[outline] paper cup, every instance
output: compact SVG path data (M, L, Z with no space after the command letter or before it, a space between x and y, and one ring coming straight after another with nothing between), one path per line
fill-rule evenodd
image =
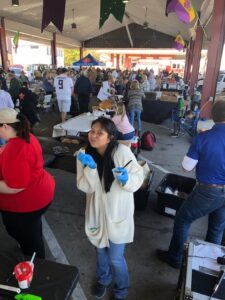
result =
M28 261L23 261L25 262L20 262L20 263L16 265L14 269L15 277L17 279L19 287L22 289L26 289L29 288L30 285L33 277L33 271L34 265Z
M116 177L118 176L123 172L119 171L117 170L119 169L115 168L113 169L112 170L114 177L114 178L118 178Z

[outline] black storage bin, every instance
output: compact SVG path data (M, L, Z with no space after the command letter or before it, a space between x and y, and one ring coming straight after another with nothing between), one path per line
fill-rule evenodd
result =
M186 177L174 174L167 174L162 180L159 184L155 191L158 195L157 202L157 208L158 212L164 215L175 217L177 210L178 210L185 199L184 194L179 196L178 196L171 194L165 193L165 189L168 187L175 191L176 189L180 193L184 193L187 195L191 193L196 183L196 180L191 178Z
M150 192L151 188L151 184L153 179L153 174L154 174L152 170L151 169L147 186L143 189L144 188L139 188L134 194L134 200L135 210L139 211L143 211L146 207L147 205Z

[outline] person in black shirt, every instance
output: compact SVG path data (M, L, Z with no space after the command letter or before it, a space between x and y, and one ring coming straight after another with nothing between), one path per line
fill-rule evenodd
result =
M77 80L75 84L74 89L75 94L77 94L79 105L80 113L88 112L88 107L90 99L90 95L92 92L92 87L91 83L89 79L85 74L86 73L82 72L80 77Z
M36 107L37 102L37 98L36 94L35 94L27 88L26 87L22 87L20 90L19 95L19 107L21 112L26 116L30 123L31 127L32 128L36 123L40 122L39 118L37 114Z
M5 77L4 76L4 70L2 69L0 69L0 75L1 89L7 91L8 91L8 89Z

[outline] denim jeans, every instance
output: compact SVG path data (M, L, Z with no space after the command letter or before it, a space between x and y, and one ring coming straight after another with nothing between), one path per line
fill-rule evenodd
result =
M122 134L121 132L117 131L117 139L120 140L130 140L134 137L135 133L135 131L129 132L131 133Z
M169 250L169 257L177 263L181 263L182 259L184 243L185 243L187 239L190 226L192 222L204 216L208 215L208 228L205 240L209 242L217 244L221 244L222 239L223 235L223 231L225 227L225 186L220 188L201 186L196 186L193 191L188 198L183 204L179 210L176 216L173 231L173 235L170 243Z
M129 284L129 278L127 264L124 256L125 244L115 244L109 241L110 246L103 248L96 248L97 262L97 270L96 268L97 278L99 283L106 286L110 284L114 275L114 288L113 290L115 297L121 298L126 297Z
M143 112L139 109L136 108L129 110L129 120L132 126L134 126L134 121L135 117L137 118L138 128L139 131L141 131L141 112Z

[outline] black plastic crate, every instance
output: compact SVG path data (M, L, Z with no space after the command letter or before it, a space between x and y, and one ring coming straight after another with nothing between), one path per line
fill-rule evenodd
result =
M157 208L158 212L164 215L175 217L177 211L180 207L183 202L186 198L185 196L188 196L192 191L196 183L196 180L191 178L186 177L174 174L167 174L162 180L159 184L155 191L156 191L158 195L157 202ZM171 194L165 193L165 191L167 187L171 188L174 192L176 190L178 191L178 195Z
M135 210L139 211L143 211L146 207L148 202L149 195L151 190L151 185L153 178L154 173L151 169L150 174L147 186L144 188L139 188L134 194L134 198Z

